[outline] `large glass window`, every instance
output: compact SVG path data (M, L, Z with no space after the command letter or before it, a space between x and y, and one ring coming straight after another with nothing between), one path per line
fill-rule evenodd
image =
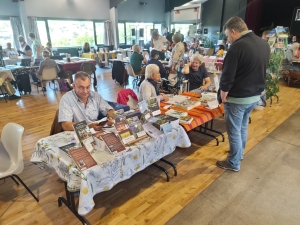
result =
M37 25L39 33L41 44L41 45L45 47L47 42L48 42L47 32L46 28L46 24L45 21L37 21Z
M125 44L125 34L124 23L118 23L119 40L119 43L124 44Z
M83 46L84 43L87 42L91 45L95 45L94 35L93 22L91 21L77 21L57 20L48 20L50 35L53 47L58 47L79 46Z
M147 43L149 41L151 41L151 32L153 29L153 24L151 23L126 23L126 44L131 45L136 44L143 45Z
M6 45L9 41L14 47L13 34L11 26L10 21L11 20L0 20L0 44L3 48L4 50L6 47Z
M104 27L104 23L102 22L103 23L96 22L95 24L96 32L97 44L100 45L98 44L103 44L103 39Z
M185 36L183 37L186 37L189 30L189 26L193 24L174 24L173 23L172 28L175 28L176 32L181 31L179 32Z
M154 29L157 29L159 33L159 34L163 35L163 33L161 32L163 32L161 28L161 24L154 24Z

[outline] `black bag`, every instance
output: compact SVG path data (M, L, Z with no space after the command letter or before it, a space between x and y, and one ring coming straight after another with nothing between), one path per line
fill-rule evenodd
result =
M31 86L30 81L29 74L21 74L23 75L18 75L17 78L17 82L18 90L26 93L28 92L30 95L31 91Z
M120 61L115 61L113 62L112 75L112 79L116 81L121 85L129 83L128 82L128 76L127 71L124 66L122 62Z
M221 103L222 105L221 91L221 90L219 87L217 94L217 99L220 105Z

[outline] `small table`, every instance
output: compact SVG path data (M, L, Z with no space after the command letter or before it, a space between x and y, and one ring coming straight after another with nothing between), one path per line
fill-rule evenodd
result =
M22 56L20 57L16 58L18 59L11 59L8 57L4 57L3 60L5 63L5 65L15 65L20 62L21 62L22 59L31 59L31 57L27 56Z

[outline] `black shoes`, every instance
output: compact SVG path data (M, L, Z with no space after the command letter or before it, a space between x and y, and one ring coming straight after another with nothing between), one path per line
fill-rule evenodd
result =
M236 169L231 166L227 161L218 161L217 160L216 165L221 168L226 170L230 170L236 172L240 171L238 170L240 169Z
M11 100L20 99L21 97L20 96L12 95L10 97L9 95L9 100Z

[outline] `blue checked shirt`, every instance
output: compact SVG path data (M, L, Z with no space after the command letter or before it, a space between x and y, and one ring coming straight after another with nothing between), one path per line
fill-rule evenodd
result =
M59 110L59 115L58 122L73 122L77 123L85 120L88 124L98 120L97 119L100 111L103 115L107 115L109 110L114 109L96 92L91 92L86 106L86 108L84 104L77 96L74 90L68 92L61 98Z

